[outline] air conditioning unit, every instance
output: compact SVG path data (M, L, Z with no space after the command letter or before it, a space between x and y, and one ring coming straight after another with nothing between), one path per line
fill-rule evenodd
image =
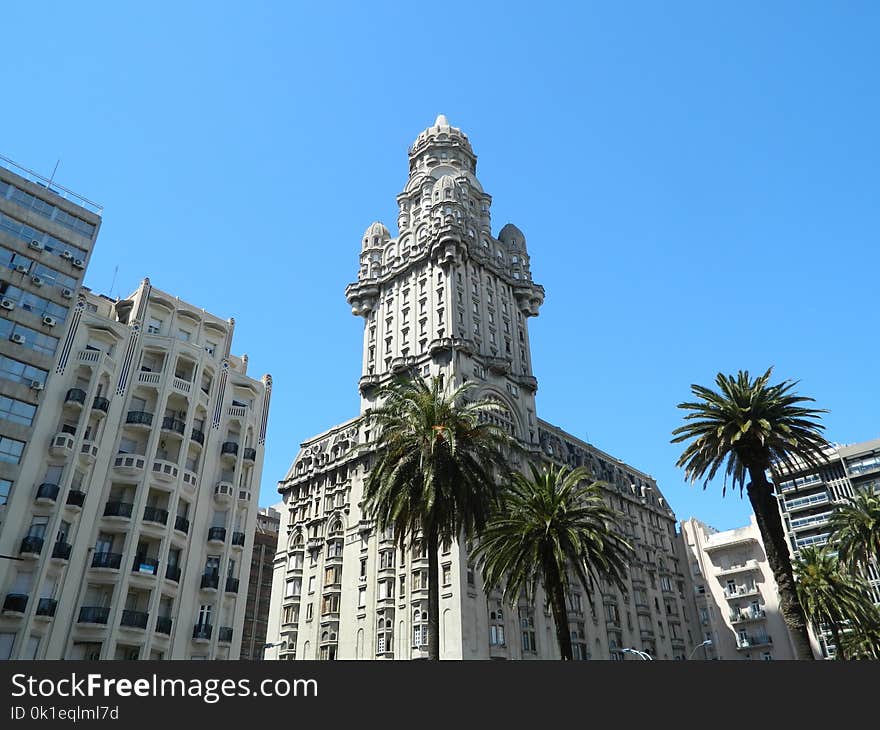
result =
M65 250L66 251L62 251L61 256L63 258L69 260L73 259L73 256L69 251Z
M27 273L29 270L29 265L21 264L20 264L16 266L16 271L20 273Z
M36 380L34 380L30 382L30 388L37 391L45 389L44 388L44 384L40 381Z
M53 327L57 324L57 320L53 317L48 315L45 315L42 320L44 325L51 327Z
M72 290L68 288L63 288L61 292L61 293L64 298L72 298L73 294L73 290Z
M84 261L81 259L75 259L73 262L74 267L81 269L85 268L84 267Z
M15 302L9 299L5 298L0 301L0 307L7 310L13 310L15 306Z
M33 276L32 277L32 283L37 286L41 286L43 284L43 280L40 276L36 275L35 275Z
M10 336L10 340L14 343L19 344L24 344L25 340L24 336L18 333L14 333Z
M42 243L38 240L34 239L29 243L29 247L32 249L39 250L44 250L44 247Z

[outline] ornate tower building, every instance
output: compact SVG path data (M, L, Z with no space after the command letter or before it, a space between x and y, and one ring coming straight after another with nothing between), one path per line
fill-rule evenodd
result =
M535 406L537 381L533 375L527 319L537 315L544 298L544 288L533 282L524 234L509 223L494 236L491 229L491 199L476 177L476 156L466 135L440 115L409 149L409 176L398 202L397 236L379 221L370 225L361 237L358 279L345 289L353 314L364 318L360 416L304 442L279 488L284 500L275 565L267 641L275 647L265 658L297 659L372 658L410 659L427 656L427 554L417 538L400 550L391 535L381 534L360 510L364 480L370 466L369 435L360 417L376 403L378 390L397 373L442 377L450 386L476 380L475 397L495 399L499 405L497 418L520 442L533 461L554 461L588 466L596 478L609 482L608 501L624 515L623 530L639 550L631 572L631 589L621 592L609 586L594 586L589 598L576 589L570 596L570 626L576 655L582 658L624 658L621 648L639 646L657 658L685 657L692 639L683 599L691 584L677 566L675 518L651 477L538 419ZM441 548L440 647L444 658L555 658L558 654L550 613L540 596L536 605L505 606L497 595L486 595L463 547L455 544Z

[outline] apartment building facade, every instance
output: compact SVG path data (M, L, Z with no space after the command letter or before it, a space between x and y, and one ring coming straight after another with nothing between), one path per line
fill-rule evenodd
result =
M101 224L102 207L0 155L0 337L0 531L7 520L7 502L19 486L22 464L34 431L34 424L45 397L43 391L57 361L60 341L73 311Z
M53 372L40 396L43 403L5 515L0 552L20 559L0 561L3 608L0 618L0 657L48 659L237 659L244 616L272 378L255 380L247 376L247 358L230 354L235 321L220 319L158 289L147 278L130 297L117 302L83 289L71 313Z
M860 491L880 490L880 439L874 439L862 443L830 446L825 452L825 463L818 469L800 463L800 467L790 470L780 463L775 466L778 473L775 477L777 497L784 527L792 557L799 557L802 547L826 545L831 537L829 519L836 505ZM835 649L830 632L817 632L811 627L815 653L825 658L834 657ZM880 572L875 561L862 576L875 602L880 604Z
M681 522L681 539L688 555L689 571L693 580L696 617L702 632L701 641L710 642L697 651L697 658L731 660L777 660L794 659L795 655L789 632L779 609L778 593L774 577L767 561L759 529L753 515L748 526L726 531L718 531L694 518Z
M261 660L265 658L265 651L275 555L276 554L280 521L280 511L272 507L259 508L254 538L247 597L246 615L241 637L241 651L240 658L244 660Z
M624 648L639 647L657 658L684 658L692 645L691 624L684 605L691 591L675 551L676 519L651 477L537 417L528 319L538 314L545 290L532 280L526 238L513 224L505 225L495 237L491 231L490 200L476 176L476 158L467 136L441 116L419 136L409 151L409 179L398 197L397 237L378 221L369 226L361 238L358 279L345 289L352 313L364 319L362 374L359 383L361 415L304 442L279 487L283 502L267 641L279 647L271 654L282 659L415 659L427 656L427 555L418 535L406 536L402 551L391 534L382 534L360 508L364 481L371 464L369 427L362 414L377 404L379 388L400 372L415 377L438 376L451 387L470 379L478 385L472 397L493 399L499 409L490 417L518 440L527 457L512 456L514 466L551 462L588 466L596 478L608 481L607 500L625 515L621 528L638 550L624 592L607 585L591 586L590 598L577 586L569 597L569 624L576 657L624 659ZM444 545L440 555L441 656L450 659L536 659L558 657L551 616L541 595L534 605L505 606L498 594L486 595L463 544Z

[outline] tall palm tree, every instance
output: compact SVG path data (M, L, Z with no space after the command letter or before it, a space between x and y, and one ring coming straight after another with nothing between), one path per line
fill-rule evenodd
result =
M830 525L832 529L832 540L837 546L841 560L851 572L855 573L859 568L866 570L872 558L880 564L880 490L870 489L857 491L854 496L848 497L836 507L830 519Z
M364 486L364 511L375 520L380 531L392 528L402 550L405 540L419 534L427 547L429 588L428 601L428 659L439 660L438 546L469 535L484 527L498 500L494 471L506 472L503 449L512 444L512 439L502 428L480 419L482 413L499 408L491 401L464 402L464 396L473 384L468 383L448 392L436 376L428 384L420 378L396 380L379 392L384 404L370 412L371 424L378 434L371 445L377 454Z
M481 571L487 593L502 586L505 601L514 606L522 592L530 604L534 601L538 584L542 585L552 611L560 653L563 660L571 660L573 656L566 609L566 596L571 590L569 568L573 571L591 601L589 590L590 577L609 579L623 587L623 580L632 548L620 535L615 526L616 513L604 502L601 483L590 481L590 474L583 466L572 470L552 465L541 471L530 463L531 478L514 472L509 488L503 492L501 508L481 534L473 553Z
M796 591L807 616L818 632L822 623L828 627L832 635L839 659L847 658L844 644L840 643L847 628L863 627L870 631L875 623L876 609L866 590L843 570L836 554L827 546L809 547L801 549L800 557L794 561L793 566L796 579Z
M704 488L723 466L725 477L722 494L726 493L728 477L740 491L746 490L760 530L769 564L778 586L781 612L792 636L798 659L813 659L804 613L795 590L791 564L773 484L767 479L767 473L778 462L790 469L819 468L826 461L822 451L829 446L820 433L824 426L816 420L825 411L802 406L814 399L797 395L793 390L797 383L787 380L770 385L771 369L751 380L748 371L740 371L736 377L718 373L715 379L718 391L698 385L691 385L691 391L700 400L682 403L677 407L690 412L683 418L688 422L673 431L672 444L692 439L677 462L691 482L705 477Z

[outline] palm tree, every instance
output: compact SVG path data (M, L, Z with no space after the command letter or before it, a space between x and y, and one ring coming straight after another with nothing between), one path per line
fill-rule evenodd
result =
M855 625L841 637L841 647L844 655L851 660L880 660L880 610L875 605L873 617L868 621Z
M538 584L542 585L552 611L560 653L563 660L571 660L573 656L566 609L566 596L570 590L569 567L589 597L590 577L610 579L622 587L631 547L619 534L615 527L616 513L604 502L601 483L589 481L591 474L583 467L572 469L551 465L541 472L530 463L531 478L514 472L509 488L503 492L501 508L481 534L473 554L481 571L487 593L503 586L504 601L514 606L522 592L530 604L534 601Z
M853 574L859 569L866 570L872 559L880 563L880 490L869 489L856 492L855 496L848 497L836 507L831 517L832 540L837 546L841 560Z
M797 382L786 380L774 385L767 384L772 372L771 368L752 381L747 371L740 371L736 377L719 373L716 378L717 391L698 385L691 385L691 391L700 400L678 404L680 408L690 412L684 417L688 422L673 431L672 444L692 439L677 462L691 482L705 477L703 488L723 466L725 478L722 494L726 493L728 477L740 491L746 490L760 530L769 564L778 586L781 612L792 636L797 658L813 659L804 613L795 590L791 564L773 484L767 480L767 472L779 462L790 470L820 467L825 461L823 451L828 445L820 432L825 427L816 420L823 411L801 405L814 400L792 392Z
M802 548L800 558L794 561L793 567L796 578L796 591L807 616L818 631L823 623L830 629L839 658L846 658L845 644L840 643L845 631L850 628L862 627L870 632L875 625L876 609L867 592L849 575L844 571L835 553L827 546Z
M392 529L402 550L407 536L413 538L419 532L427 547L429 591L428 598L428 659L439 660L438 546L463 536L468 537L484 527L497 501L497 488L493 471L506 472L503 449L513 443L511 438L502 428L479 418L485 411L498 409L497 404L487 401L464 403L464 396L473 384L469 382L447 393L443 387L441 379L434 377L429 384L420 378L396 381L382 389L383 405L371 411L369 417L377 435L371 446L376 452L376 459L364 486L364 512L376 520L379 530Z

